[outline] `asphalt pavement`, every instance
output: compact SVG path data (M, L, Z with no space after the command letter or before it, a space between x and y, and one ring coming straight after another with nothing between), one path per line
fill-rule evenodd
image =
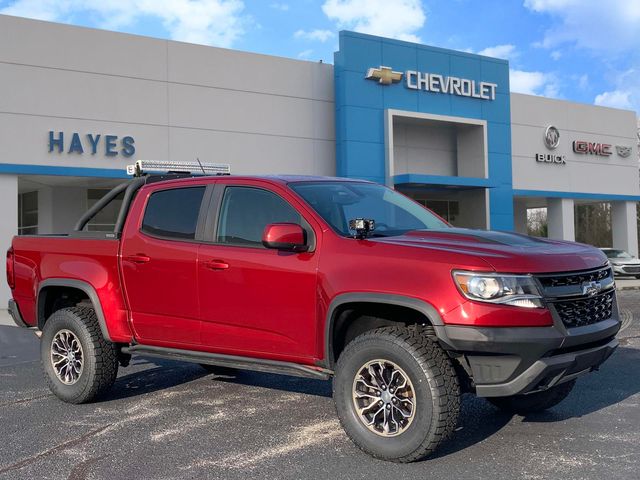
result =
M640 291L618 292L625 323L619 336L621 345L600 371L580 379L569 398L549 412L524 416L503 414L483 400L466 394L458 432L433 458L406 466L374 460L356 448L341 430L333 408L330 382L248 372L227 376L210 375L196 365L135 357L131 367L120 369L119 377L109 396L101 402L78 406L66 404L54 397L45 386L38 359L39 340L28 330L0 325L0 479L170 479L193 478L252 479L363 479L381 478L510 479L638 479L640 466Z

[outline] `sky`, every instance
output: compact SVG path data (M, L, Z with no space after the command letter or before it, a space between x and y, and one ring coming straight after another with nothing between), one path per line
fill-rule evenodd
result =
M503 58L510 61L510 82L512 91L633 110L640 116L640 0L208 0L0 0L0 13L85 26L313 61L333 62L333 52L337 50L338 32L344 29Z

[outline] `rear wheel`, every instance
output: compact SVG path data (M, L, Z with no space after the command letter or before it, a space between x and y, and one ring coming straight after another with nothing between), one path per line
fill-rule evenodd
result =
M445 352L433 341L415 329L400 327L384 327L362 334L349 343L339 357L334 380L334 398L336 409L342 425L348 435L359 448L377 458L404 463L418 460L430 454L446 439L452 434L457 424L460 406L460 387L452 364Z
M118 368L117 350L116 345L104 339L94 310L89 307L69 307L54 312L45 323L41 339L41 361L47 383L51 391L63 401L76 404L89 402L98 398L108 391L116 379Z
M576 381L572 380L543 391L525 395L517 395L505 397L490 397L486 399L495 406L504 411L511 413L523 414L537 412L546 410L555 406L565 399L570 393L575 385Z

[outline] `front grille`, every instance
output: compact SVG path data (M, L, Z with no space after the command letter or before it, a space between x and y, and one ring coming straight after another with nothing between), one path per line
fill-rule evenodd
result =
M611 275L611 271L610 267L606 267L600 269L582 272L548 275L541 275L538 278L544 288L550 287L579 286L586 282L599 281L606 279Z
M623 266L622 268L624 272L629 273L640 273L640 266Z
M591 297L552 302L556 310L562 321L567 328L579 327L593 324L611 318L613 311L613 305L615 296L615 292L613 289L604 293Z

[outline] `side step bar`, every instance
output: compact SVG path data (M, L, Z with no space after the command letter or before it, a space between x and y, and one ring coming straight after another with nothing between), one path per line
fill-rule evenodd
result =
M133 345L122 348L122 352L128 354L136 354L194 363L205 364L271 373L327 380L333 375L333 371L318 367L307 366L288 362L211 353L144 345Z

